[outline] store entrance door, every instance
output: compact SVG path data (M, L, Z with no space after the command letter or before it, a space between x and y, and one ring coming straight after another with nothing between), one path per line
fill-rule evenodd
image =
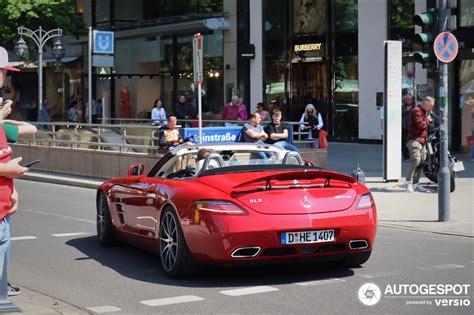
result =
M290 98L291 108L290 113L287 113L288 117L294 121L300 119L307 104L312 103L321 114L325 125L326 125L327 120L329 97L328 99L329 91L328 68L326 63L316 62L306 63L305 62L292 64L290 76L291 80L291 85Z

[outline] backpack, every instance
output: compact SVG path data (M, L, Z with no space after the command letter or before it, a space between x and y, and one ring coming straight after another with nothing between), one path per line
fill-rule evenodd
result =
M244 135L245 129L243 126L236 138L235 142L246 142L243 133Z

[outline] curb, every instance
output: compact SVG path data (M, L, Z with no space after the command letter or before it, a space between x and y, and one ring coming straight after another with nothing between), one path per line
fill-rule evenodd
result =
M18 179L23 180L34 181L39 182L56 184L72 186L91 189L96 189L103 181L99 179L80 179L70 178L62 176L47 174L29 172Z
M417 232L431 233L435 234L461 237L470 238L474 238L474 235L463 234L459 233L451 232L436 231L424 229L419 228L415 227L400 225L381 224L377 224L378 227L389 228L401 230L407 230Z
M59 314L70 314L72 315L93 314L93 313L61 300L45 294L20 286L22 292L18 295L10 298L14 303L20 307L22 313L10 313L13 314L32 314L36 315Z

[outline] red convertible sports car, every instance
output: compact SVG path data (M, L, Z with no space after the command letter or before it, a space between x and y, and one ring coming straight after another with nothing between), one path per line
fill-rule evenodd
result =
M237 143L213 145L180 145L164 155L145 176L143 164L131 165L128 177L114 178L103 183L97 190L97 231L99 243L106 245L120 239L159 254L164 272L172 277L189 275L199 263L223 263L260 261L321 259L337 261L348 267L358 266L368 260L374 244L377 222L375 205L371 194L366 187L349 176L306 165L298 153L287 151L274 146Z

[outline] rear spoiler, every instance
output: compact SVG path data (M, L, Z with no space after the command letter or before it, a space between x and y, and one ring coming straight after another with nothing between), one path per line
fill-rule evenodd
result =
M343 174L329 171L313 170L309 170L305 169L305 170L296 171L292 171L266 176L242 183L232 188L232 192L244 192L248 190L244 187L255 183L266 182L265 188L271 188L270 183L271 180L287 181L290 180L304 180L325 179L324 187L330 186L330 181L335 180L342 181L351 184L355 183L356 181L353 177Z

